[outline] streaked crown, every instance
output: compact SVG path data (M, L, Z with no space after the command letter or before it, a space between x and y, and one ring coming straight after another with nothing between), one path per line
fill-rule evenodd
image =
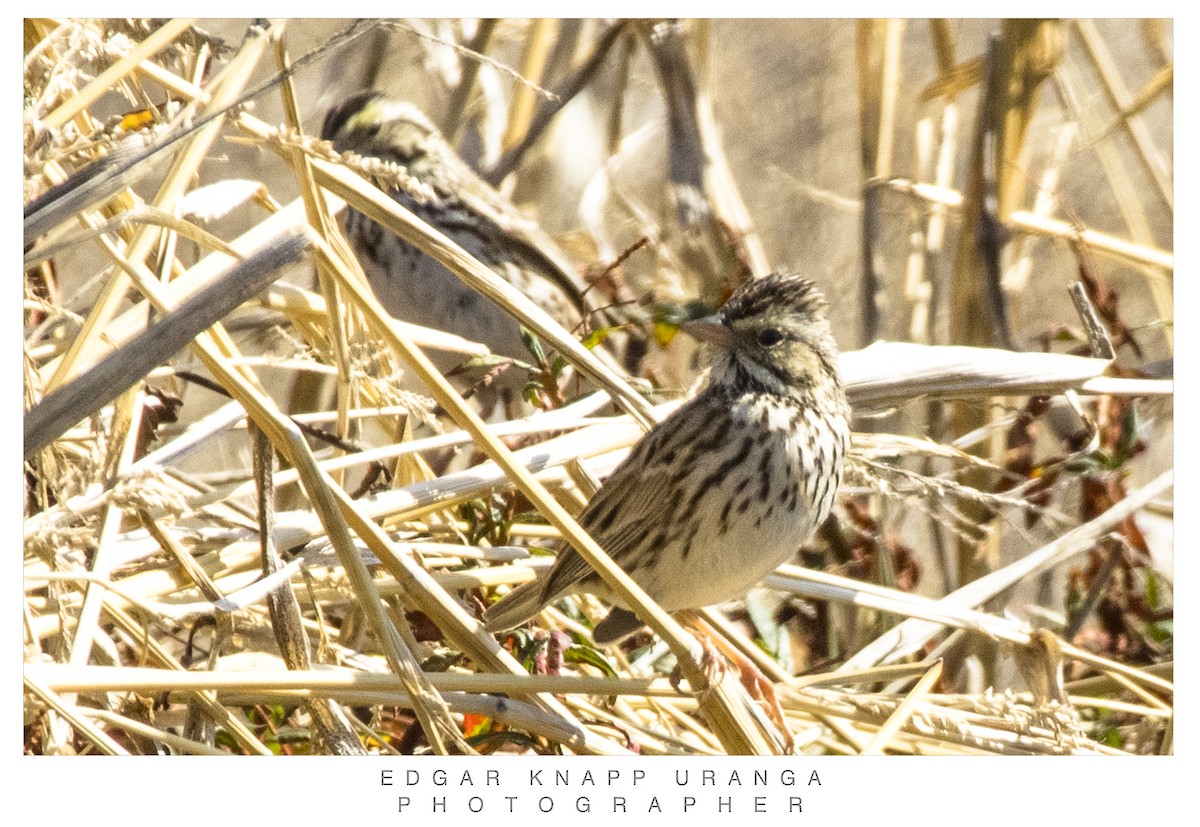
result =
M322 139L331 141L337 151L349 151L403 165L419 176L420 170L411 169L428 161L439 160L448 147L438 130L420 109L410 103L392 99L377 91L367 90L355 93L327 113L322 128Z
M828 303L814 282L796 273L776 273L761 279L752 280L735 292L721 309L720 313L728 320L741 319L757 316L790 316L795 321L805 320L818 321L827 319Z
M838 350L828 320L828 305L823 295L813 282L795 273L779 273L748 283L735 292L718 313L718 318L727 331L722 350L714 361L711 384L737 394L754 391L796 398L813 405L843 407L845 402L837 367Z

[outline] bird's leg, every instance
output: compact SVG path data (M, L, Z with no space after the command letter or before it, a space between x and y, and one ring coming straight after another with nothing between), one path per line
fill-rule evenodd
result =
M713 644L710 628L707 633L702 629L693 627L694 636L701 649L699 663L706 681L710 685L716 685L723 679L726 669L725 661L721 658L719 651ZM682 670L678 663L672 671L669 678L670 684L677 692L681 692Z
M739 679L749 695L763 706L766 713L778 728L784 739L787 752L792 752L794 744L791 732L774 688L774 682L749 658L740 651L698 614L687 612L686 619L702 648L701 667L711 684L719 681L725 670L725 664L720 654L727 656L739 670ZM676 667L671 676L671 685L678 690L680 668Z

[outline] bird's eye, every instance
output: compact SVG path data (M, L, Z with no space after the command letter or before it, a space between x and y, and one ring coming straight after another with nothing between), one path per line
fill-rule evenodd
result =
M784 337L783 333L777 329L773 328L766 328L758 331L758 343L762 346L767 347L771 347L782 341Z

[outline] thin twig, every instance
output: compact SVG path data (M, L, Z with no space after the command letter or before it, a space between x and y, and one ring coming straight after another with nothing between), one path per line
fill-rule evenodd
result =
M629 22L622 20L609 27L600 38L591 54L575 74L565 82L553 93L543 91L547 99L538 109L519 143L504 152L491 169L485 172L482 177L495 187L515 169L526 152L537 141L553 119L591 80L605 60L610 49Z
M1087 296L1085 285L1081 282L1074 282L1069 289L1071 299L1082 322L1093 354L1097 358L1112 360L1115 356L1115 351L1105 328L1099 318L1093 305Z

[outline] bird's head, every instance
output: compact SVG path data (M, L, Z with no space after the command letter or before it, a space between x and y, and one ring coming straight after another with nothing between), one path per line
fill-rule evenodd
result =
M324 120L321 137L331 142L339 152L349 151L365 156L378 158L404 166L420 178L423 167L438 162L449 149L440 133L424 113L411 103L390 98L378 91L368 90L355 93L329 111Z
M717 314L684 324L683 329L692 335L715 346L711 383L734 394L757 390L779 395L807 398L841 390L837 367L838 350L829 324L827 302L813 282L794 273L780 273L747 283L733 294Z

